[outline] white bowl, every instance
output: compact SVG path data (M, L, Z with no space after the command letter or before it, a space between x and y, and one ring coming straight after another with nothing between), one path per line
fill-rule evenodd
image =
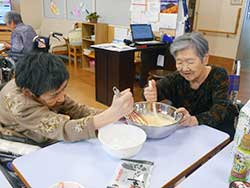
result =
M109 154L114 157L119 158L129 158L136 155L141 149L143 145L146 140L146 133L141 129L137 127L120 123L116 123L118 124L112 124L104 127L99 130L98 138L103 145L104 150Z
M55 184L54 183L51 187L50 185L50 188L85 188L83 186L76 182L66 181L61 181L63 182L59 182Z

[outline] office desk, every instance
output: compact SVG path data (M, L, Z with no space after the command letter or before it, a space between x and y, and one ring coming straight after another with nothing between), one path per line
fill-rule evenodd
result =
M96 99L97 101L109 106L112 102L113 97L113 93L112 89L114 85L121 90L128 88L133 92L133 86L135 74L134 55L134 51L143 51L144 54L151 54L156 51L161 50L167 49L170 45L160 44L162 45L142 48L137 47L136 49L127 50L121 51L114 51L94 45L92 46L95 50L95 72L96 94ZM147 70L148 72L148 67Z
M105 188L111 181L119 164L120 160L113 158L106 153L97 139L73 143L65 143L61 142L42 149L38 151L14 160L13 165L20 178L30 187L41 188L49 187L53 183L64 180L72 181L76 181L88 188ZM179 180L203 162L213 155L216 151L221 149L228 142L229 138L227 134L212 128L205 126L199 126L195 127L178 129L174 134L164 139L154 140L147 140L142 149L134 158L139 159L153 161L155 166L153 170L151 182L151 188L158 188L163 186L168 187L175 184Z
M111 105L113 97L113 92L112 88L115 86L121 90L128 88L133 92L134 73L135 72L134 63L134 50L120 51L122 52L112 51L100 48L95 48L95 72L96 94L96 100L106 105Z
M209 188L213 187L220 188L228 188L229 186L229 177L233 163L233 155L232 150L233 142L228 145L221 151L204 164L198 169L184 180L183 182L178 185L178 188Z
M12 188L11 184L10 184L2 172L1 170L0 173L0 188Z

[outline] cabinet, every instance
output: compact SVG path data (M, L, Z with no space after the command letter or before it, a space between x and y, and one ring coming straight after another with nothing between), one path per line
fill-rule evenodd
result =
M95 55L94 50L89 47L92 45L97 44L104 43L108 42L108 25L104 23L97 23L83 22L85 23L81 23L82 31L82 44L83 56L82 61L83 67L85 70L94 71Z
M5 42L10 42L11 34L11 32L8 27L4 25L0 25L0 42L7 41Z

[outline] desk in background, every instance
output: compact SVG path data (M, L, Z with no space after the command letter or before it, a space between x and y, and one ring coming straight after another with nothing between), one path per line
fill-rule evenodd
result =
M113 97L113 93L112 88L115 86L121 90L128 88L133 92L133 87L135 76L134 53L136 51L142 51L144 55L143 60L146 62L141 64L149 64L149 68L145 66L143 70L143 75L148 75L148 71L154 67L156 67L157 58L151 57L152 54L158 54L168 50L169 46L168 44L161 44L153 46L141 48L138 47L134 49L129 50L115 51L110 50L100 47L92 46L95 50L95 71L96 93L96 100L106 105L111 105ZM149 54L149 60L146 60L147 58L146 54ZM154 61L153 66L151 61ZM165 59L169 57L167 55Z
M97 139L74 143L58 143L42 149L38 151L14 160L13 165L17 173L24 182L31 187L40 188L44 188L63 180L78 182L87 188L105 188L111 181L121 160L113 158L106 153ZM156 188L173 186L179 180L196 168L229 142L229 136L225 133L206 126L197 126L190 128L183 128L178 130L170 136L164 139L147 140L142 149L134 158L139 159L153 161L154 165L151 181L151 188Z
M180 188L228 188L229 186L229 178L231 170L233 163L233 154L232 152L233 142L232 142L221 151L204 164L202 166L189 176L181 183L176 187Z

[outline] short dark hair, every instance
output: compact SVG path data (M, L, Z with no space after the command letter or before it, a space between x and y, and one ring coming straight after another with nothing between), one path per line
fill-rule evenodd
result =
M16 85L20 88L24 88L29 89L32 93L38 97L43 94L49 91L56 90L67 80L69 79L69 74L63 61L63 60L56 56L49 53L42 52L40 53L35 53L26 55L18 61L16 66L15 77Z
M4 19L4 20L6 24L10 24L12 21L16 24L23 23L21 15L17 12L13 11L10 11L6 13Z

